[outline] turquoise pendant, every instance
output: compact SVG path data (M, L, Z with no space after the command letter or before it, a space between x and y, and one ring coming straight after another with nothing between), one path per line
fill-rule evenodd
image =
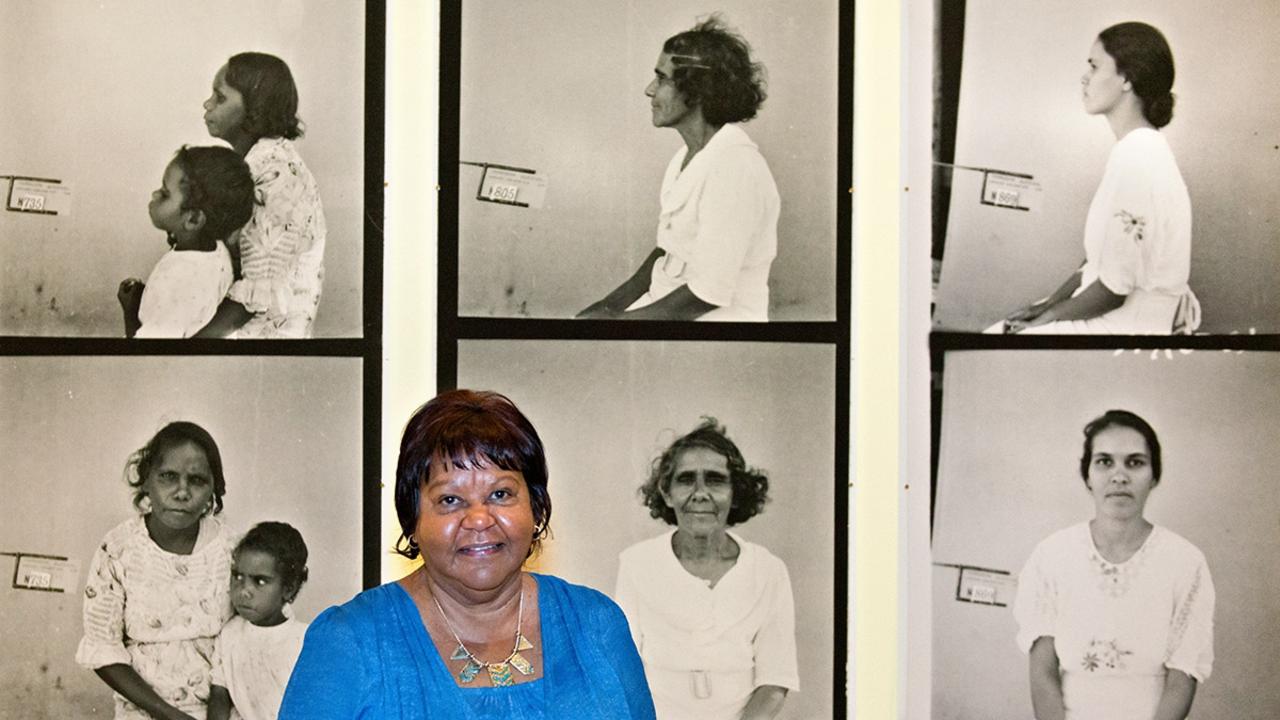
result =
M467 663L459 673L459 678L464 684L472 682L478 674L482 667L481 665L470 659L469 658Z

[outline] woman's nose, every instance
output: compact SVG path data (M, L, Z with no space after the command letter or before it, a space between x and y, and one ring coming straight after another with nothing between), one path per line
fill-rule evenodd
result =
M463 519L463 527L470 529L484 529L489 527L494 524L494 519L488 507L482 504L469 509Z
M644 92L645 96L652 98L656 94L656 90L657 80L655 79L650 81L650 83L646 85Z
M212 109L213 96L211 96L205 100L202 104L203 110L208 111Z

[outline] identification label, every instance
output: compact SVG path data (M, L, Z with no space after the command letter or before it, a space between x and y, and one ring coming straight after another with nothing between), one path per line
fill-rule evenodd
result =
M981 204L1017 210L1034 212L1039 210L1043 193L1040 184L1030 177L987 171L984 175L981 200Z
M71 208L71 187L67 184L52 180L25 178L13 178L6 201L6 211L21 212L49 215L69 215Z
M1007 573L962 566L960 570L960 577L957 589L956 599L960 601L1004 607L1011 603L1016 589L1016 578Z
M12 584L12 588L50 592L66 592L74 587L78 577L77 564L66 558L38 555L27 555L18 553L16 557L15 571Z
M490 166L485 168L477 194L477 200L534 209L543 208L549 180L544 176L539 176L533 173L499 168Z

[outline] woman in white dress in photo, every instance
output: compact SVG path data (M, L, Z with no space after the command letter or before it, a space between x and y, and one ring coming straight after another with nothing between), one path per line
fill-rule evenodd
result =
M1125 410L1111 410L1086 425L1080 473L1095 505L1094 519L1058 531L1037 545L1019 576L1014 608L1019 648L1028 653L1031 697L1037 720L1182 720L1188 716L1198 684L1209 678L1213 662L1214 588L1204 556L1191 542L1143 517L1149 493L1161 482L1162 464L1159 440L1147 421Z
M1152 26L1134 21L1112 26L1101 32L1090 51L1087 70L1082 79L1082 98L1086 113L1105 116L1117 141L1108 158L1103 177L1089 208L1084 227L1085 262L1053 293L1011 313L987 332L1059 334L1153 334L1192 333L1200 324L1200 307L1189 287L1191 244L1191 211L1189 195L1168 142L1158 130L1172 121L1174 66L1171 50L1162 34Z
M769 551L727 530L761 513L768 496L768 479L762 472L748 467L741 452L714 419L707 418L691 432L677 440L657 459L641 492L651 515L677 528L633 545L620 554L616 601L623 608L642 659L659 720L765 720L777 716L789 691L799 689L794 623L794 601L786 565Z

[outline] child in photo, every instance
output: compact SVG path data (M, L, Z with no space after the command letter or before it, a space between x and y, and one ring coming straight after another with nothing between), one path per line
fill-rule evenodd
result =
M135 277L121 282L117 296L122 307L126 336L145 338L185 338L193 336L211 320L233 281L232 261L224 240L251 219L254 205L254 183L247 164L232 150L221 147L182 147L164 171L161 188L153 192L148 211L154 227L166 232L170 250L159 259L145 284Z
M263 522L251 529L239 543L233 552L230 587L232 604L237 614L222 628L214 651L208 720L218 720L239 717L249 720L275 720L290 676L301 649L307 625L285 614L284 606L292 602L307 577L307 548L299 532L290 525L280 522Z

